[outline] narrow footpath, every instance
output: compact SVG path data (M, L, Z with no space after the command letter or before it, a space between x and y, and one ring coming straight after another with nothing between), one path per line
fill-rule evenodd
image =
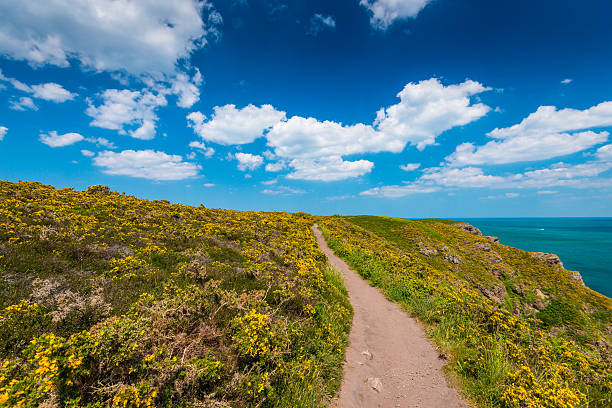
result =
M341 408L373 407L411 407L451 408L468 406L455 389L451 388L442 372L444 361L426 337L422 328L415 319L406 314L400 306L388 300L376 288L372 287L331 251L315 223L313 230L319 246L326 255L331 265L342 273L354 311L354 315L344 367L344 376L337 406Z

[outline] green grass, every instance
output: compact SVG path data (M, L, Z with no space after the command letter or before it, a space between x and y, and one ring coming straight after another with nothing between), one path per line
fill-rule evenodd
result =
M606 407L612 405L612 376L609 347L610 299L572 282L567 271L544 264L523 251L497 244L454 227L452 222L399 220L386 217L320 217L318 222L330 247L365 279L424 323L430 337L449 357L449 370L459 379L464 391L480 406L503 407L522 407L527 406L560 407L575 406ZM548 294L547 304L538 312L534 290L540 288L544 281L548 284L542 291ZM491 287L498 288L505 298L489 297ZM451 262L447 257L448 252L462 258L460 263ZM436 249L425 254L419 250L424 246ZM423 224L437 233L433 234L421 228ZM504 273L495 272L490 265L500 268ZM495 261L492 265L487 259L493 257Z

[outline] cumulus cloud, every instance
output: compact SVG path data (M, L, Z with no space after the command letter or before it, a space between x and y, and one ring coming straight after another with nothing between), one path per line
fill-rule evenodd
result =
M269 163L265 166L265 170L268 172L278 172L283 170L287 167L287 163L285 161L281 160L280 161Z
M368 160L348 161L343 160L340 156L332 156L319 159L293 159L290 164L294 171L286 176L290 179L296 179L316 181L328 181L326 182L337 181L357 177L368 173L372 170L374 163Z
M608 144L598 149L595 155L599 160L612 162L612 144Z
M59 103L74 99L77 94L69 91L59 84L53 82L49 83L39 84L30 86L14 78L6 77L0 69L0 81L4 81L9 83L16 89L20 91L32 94L36 98L42 99Z
M187 117L191 126L198 135L203 139L212 142L224 145L230 145L251 143L256 139L263 136L264 132L280 121L286 118L285 112L277 110L272 105L263 105L259 107L250 104L241 109L237 109L235 105L229 104L227 105L214 107L214 112L211 119L206 121L207 117L200 112L192 112Z
M360 0L360 5L368 9L371 16L370 21L371 25L376 29L385 30L396 21L411 18L415 18L419 13L431 0Z
M413 171L419 168L422 165L419 163L406 163L408 164L400 165L400 169L408 172Z
M254 155L249 153L242 153L238 152L234 156L238 162L238 169L241 171L248 171L248 170L252 171L260 167L263 163L263 157L258 155Z
M336 25L336 21L332 16L315 13L311 18L309 28L307 33L310 35L316 36L322 31L326 29L335 29Z
M38 108L32 99L33 98L27 97L20 97L19 99L15 100L11 100L9 107L10 109L18 111L33 110L37 112Z
M426 169L425 172L421 177L420 181L429 181L435 183L436 185L458 187L483 187L490 186L496 183L502 183L506 180L500 176L486 175L482 169L474 167L468 167L460 169L444 167Z
M391 148L401 150L401 146L396 147L386 141L383 135L378 133L370 126L359 123L351 126L346 126L341 123L326 120L320 121L314 118L306 118L294 116L288 120L276 123L267 134L268 144L274 148L274 153L280 157L289 158L314 159L331 156L337 156L384 150Z
M444 188L481 188L504 189L537 189L555 187L566 187L579 188L596 187L601 185L601 181L595 178L612 168L612 162L595 161L585 163L573 164L559 163L540 169L526 171L522 173L498 175L486 174L483 169L475 167L468 167L460 169L449 167L438 167L426 169L421 177L415 181L401 185L394 185L379 187L362 192L362 195L370 195L384 197L401 197L418 192L426 193L438 191ZM518 193L509 193L513 195Z
M612 126L612 101L608 101L584 110L579 110L568 108L559 110L554 106L540 106L537 111L531 114L520 123L507 128L497 128L487 134L489 136L496 139L508 139L529 134L534 135L545 133L559 133L587 129L597 127L601 127Z
M516 186L520 188L541 188L557 186L576 187L588 187L593 185L593 178L598 176L612 168L612 163L598 162L589 162L580 164L572 164L558 163L546 168L528 171L521 174L508 177L508 184Z
M3 126L0 126L0 141L2 141L7 133L8 132L8 128Z
M118 130L120 134L128 134L136 139L149 140L155 138L157 117L155 111L158 107L167 105L167 101L164 95L160 93L155 94L148 90L138 91L108 89L102 93L101 97L103 104L95 106L93 101L89 100L89 106L86 111L87 115L91 116L93 120L90 125L108 129ZM132 127L128 130L126 127Z
M561 84L568 84L574 81L572 80L574 79L567 78L565 80L564 78L561 82Z
M143 150L139 151L129 150L125 150L118 153L110 151L104 151L99 153L93 160L93 165L103 168L103 172L110 175L118 175L162 181L177 180L181 180L196 177L201 167L196 164L189 162L183 162L181 155L169 155L164 152L151 150Z
M89 150L83 149L82 151L81 149L81 154L86 157L91 157L95 156L95 153Z
M204 143L196 141L193 141L189 143L189 147L199 150L206 158L209 158L213 156L216 150L212 148L205 145Z
M176 77L171 80L171 91L178 96L177 105L183 108L189 108L199 101L200 92L199 87L203 82L201 72L196 67L196 71L192 78L184 73L179 73Z
M491 141L482 146L477 147L471 143L465 143L458 146L455 152L446 158L452 166L495 164L502 164L518 162L545 160L578 152L604 142L608 139L609 132L599 132L587 131L575 133L549 133L520 135L500 141Z
M344 156L367 153L388 152L402 152L409 142L422 150L426 145L434 144L437 136L449 129L475 121L487 113L491 109L482 103L472 104L470 97L490 89L475 81L467 80L461 84L445 86L437 79L432 79L406 85L398 95L400 102L379 111L373 124L360 123L345 125L339 122L294 116L288 119L285 113L269 105L258 107L250 105L240 109L234 105L216 106L210 121L200 112L193 112L187 116L190 125L198 135L207 141L227 145L250 143L260 137L265 137L272 152L266 153L266 158L278 162L267 164L268 171L280 171L286 166L293 171L286 177L298 179L332 181L364 175L371 171L373 163L367 160L345 161Z
M125 71L131 74L174 74L177 61L188 58L193 51L205 44L207 34L216 34L215 24L220 23L220 17L208 2L195 0L162 1L158 0L92 0L85 2L78 0L48 0L43 2L32 0L5 0L0 3L0 15L2 19L0 26L0 53L16 60L24 60L36 67L47 64L63 67L69 66L71 60L78 60L83 67L100 71ZM209 13L208 23L203 22L202 15Z
M444 86L436 78L432 79L406 85L398 95L400 102L378 112L374 126L361 123L352 125L295 116L286 121L279 122L267 133L268 145L274 148L274 153L278 156L289 160L289 164L295 171L287 177L330 181L359 176L369 173L373 166L372 162L365 160L344 163L342 156L386 151L398 153L402 151L409 142L421 149L435 142L435 138L446 130L469 123L485 115L490 108L482 104L471 104L470 96L489 90L477 82L468 80L461 84Z
M44 83L46 84L34 85L32 86L33 96L38 98L59 103L74 99L74 97L77 95L68 91L60 85L56 83Z
M59 135L56 131L52 131L47 134L41 134L39 139L42 143L54 148L67 146L81 141L85 139L81 134L72 132Z
M421 151L428 145L434 144L437 136L454 127L466 125L486 115L492 108L481 103L473 104L470 97L492 89L472 80L467 80L461 84L444 86L436 77L416 83L409 83L397 95L400 99L399 103L378 111L375 125L378 131L384 134L389 143L395 143L398 147L395 151L402 150L406 143L414 144Z
M570 154L584 150L604 142L608 139L609 132L579 131L591 128L612 126L612 102L604 102L585 110L579 110L567 108L559 110L553 106L540 106L537 110L519 123L507 128L497 128L487 134L490 138L497 139L482 146L475 147L471 142L459 145L454 153L447 157L451 165L459 166L466 165L495 164L510 163L514 162L543 160Z

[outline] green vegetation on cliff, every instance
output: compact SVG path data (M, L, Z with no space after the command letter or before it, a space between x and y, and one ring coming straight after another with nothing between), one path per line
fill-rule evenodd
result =
M60 190L37 183L0 183L0 407L108 407L315 407L328 405L339 386L352 311L341 278L329 268L309 228L316 220L332 248L366 279L425 323L429 334L450 361L449 366L470 397L483 406L518 407L611 407L612 375L610 366L611 300L590 290L550 254L534 254L508 247L477 234L470 226L445 220L411 220L382 217L315 217L305 214L246 212L211 209L137 199L96 185L84 191Z
M472 399L486 406L523 407L608 407L612 405L612 372L610 364L610 336L612 309L609 299L589 289L576 279L576 275L562 268L555 256L548 254L533 254L500 244L492 237L483 237L470 225L444 220L410 220L371 216L345 217L319 217L318 222L331 248L364 278L425 323L429 334L451 360L449 366L455 373Z

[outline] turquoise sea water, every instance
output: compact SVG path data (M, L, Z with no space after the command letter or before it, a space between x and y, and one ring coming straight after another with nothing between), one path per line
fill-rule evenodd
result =
M487 219L461 219L480 229L484 235L490 235L499 237L500 243L529 251L538 251L558 254L566 269L573 270L580 272L587 286L607 296L612 298L612 218L489 218Z

